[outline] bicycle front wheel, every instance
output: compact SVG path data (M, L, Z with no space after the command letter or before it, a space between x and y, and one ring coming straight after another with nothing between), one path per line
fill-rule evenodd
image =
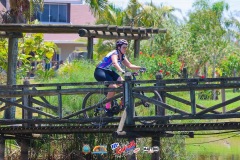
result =
M135 108L135 115L139 117L147 118L158 115L159 113L159 107L152 103L146 102L143 100L136 99ZM152 99L158 100L158 101L162 102L162 99L160 95L157 91L154 91L146 93L140 92L140 94ZM143 124L152 124L156 123L157 120L150 119L148 120L140 120L139 122Z
M83 112L84 118L99 118L99 120L97 122L96 120L91 122L92 125L97 126L103 126L108 124L107 122L103 122L101 118L104 117L105 113L104 107L105 109L105 104L101 103L106 99L106 95L103 93L94 93L91 92L87 93L83 100L82 107L83 110L86 110Z

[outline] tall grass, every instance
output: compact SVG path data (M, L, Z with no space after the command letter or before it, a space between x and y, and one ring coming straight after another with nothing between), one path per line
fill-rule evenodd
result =
M55 76L50 79L48 78L47 80L43 79L36 79L36 81L34 82L41 83L67 83L88 82L95 82L94 76L94 72L95 66L94 62L89 61L85 60L81 60L79 61L74 61L71 63L65 63L61 65L57 71L56 70ZM81 110L81 106L84 95L80 94L78 95L63 95L62 97L63 107L62 105L63 110L63 114L68 114ZM50 101L51 101L51 104L56 104L57 106L58 101L57 97L56 97L51 96L46 98Z
M71 63L67 63L62 64L56 72L56 75L51 80L45 81L43 82L50 83L62 83L81 82L92 82L96 81L94 78L93 73L94 75L95 66L96 66L94 62L85 60L82 60L78 61L74 61ZM42 82L41 80L38 82Z

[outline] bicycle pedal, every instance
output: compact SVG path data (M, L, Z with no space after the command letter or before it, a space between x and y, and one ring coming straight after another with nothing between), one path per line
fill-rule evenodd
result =
M120 105L120 109L122 112L125 108L125 106L123 104L121 107Z

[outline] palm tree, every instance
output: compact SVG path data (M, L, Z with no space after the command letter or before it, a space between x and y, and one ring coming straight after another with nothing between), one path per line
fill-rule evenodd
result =
M167 20L172 19L176 20L176 17L172 14L176 9L170 6L162 6L164 5L157 6L152 3L141 4L136 0L130 0L130 1L126 9L126 12L127 18L129 21L134 23L134 26L137 26L142 27L140 26L149 27L163 27L162 24L164 20Z
M108 0L85 0L86 3L89 4L91 10L94 14L96 17L101 17L101 16L103 12L106 8L108 4Z
M11 23L25 23L26 21L30 21L34 12L38 9L43 9L44 1L45 0L17 0L19 1L13 0L8 0L8 2L10 5L10 15L12 19Z
M125 20L126 14L122 9L118 8L111 4L107 5L105 9L100 13L102 17L98 19L97 19L96 23L99 24L119 25L118 26L126 25ZM102 18L103 17L105 18Z
M126 12L121 9L116 7L112 4L108 4L105 8L100 14L101 14L101 18L97 19L96 24L103 24L114 25L121 26L126 25ZM106 54L108 52L114 48L115 41L113 40L107 40L99 39L98 42L95 47L95 50L98 54L98 58L102 58L102 56ZM105 18L102 18L103 17Z

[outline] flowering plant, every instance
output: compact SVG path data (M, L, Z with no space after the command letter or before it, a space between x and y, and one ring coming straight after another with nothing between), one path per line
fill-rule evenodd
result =
M150 54L146 54L141 51L140 52L140 56L139 58L141 62L145 65L149 74L150 78L153 78L157 72L159 72L163 74L164 78L172 78L179 77L181 72L181 63L176 55L170 56Z

